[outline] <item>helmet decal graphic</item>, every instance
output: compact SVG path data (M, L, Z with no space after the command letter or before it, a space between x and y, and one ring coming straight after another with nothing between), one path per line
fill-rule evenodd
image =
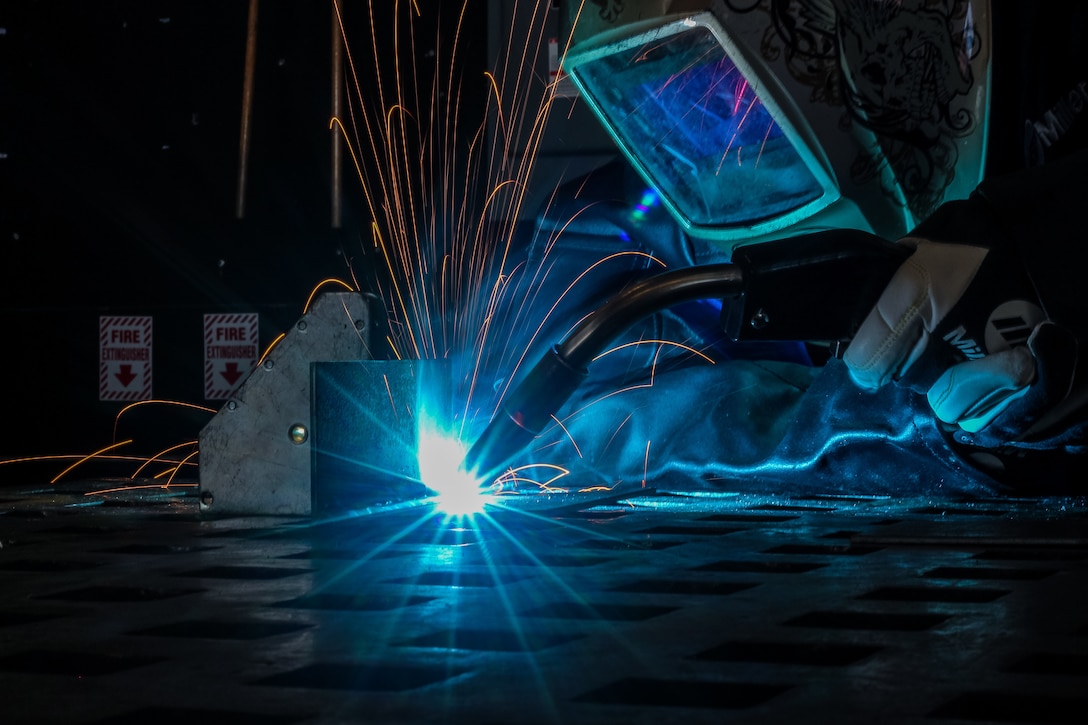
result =
M624 10L624 0L590 0L593 4L599 6L599 17L603 20L610 23L614 22Z
M846 108L845 124L856 123L874 133L881 147L882 159L859 153L850 174L861 183L881 179L880 164L889 164L914 216L926 218L940 203L953 179L959 158L957 143L973 131L979 120L962 102L976 83L969 61L980 49L981 42L969 14L969 0L725 0L733 13L766 12L771 20L761 44L761 52L769 61L783 58L793 78L811 88L810 101Z

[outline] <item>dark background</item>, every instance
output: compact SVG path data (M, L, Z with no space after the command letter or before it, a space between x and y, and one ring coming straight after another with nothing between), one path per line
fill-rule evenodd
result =
M30 455L85 454L112 441L114 417L124 404L98 402L98 319L100 315L153 315L153 397L219 407L222 401L203 401L203 314L221 312L259 312L262 348L300 316L310 290L326 276L349 280L349 261L365 279L360 265L362 184L347 160L344 175L344 224L334 230L330 213L331 1L261 0L245 218L235 215L248 0L98 0L58 2L7 0L0 5L0 165L0 306L5 324L0 362L5 433L0 439L0 460ZM149 449L194 438L210 415L153 406L122 419L121 438L136 436ZM454 26L438 17L439 0L426 0L416 21L417 59L428 76L436 38ZM373 56L366 0L347 0L343 10L351 50L363 59ZM479 74L484 69L485 23L482 0L478 21L466 23L471 34L458 66ZM378 38L390 42L393 2L382 0L373 7ZM0 465L0 482L27 481L28 466ZM392 44L379 47L379 67L391 68Z
M222 401L203 401L203 314L223 312L258 312L261 348L295 323L313 286L327 277L366 279L372 271L363 252L369 220L362 212L362 184L345 157L343 226L331 227L330 155L332 0L260 0L246 216L235 216L248 0L0 0L0 312L4 325L0 341L1 412L0 460L35 455L79 455L112 442L119 404L98 401L98 327L100 315L151 315L154 320L153 375L155 397L218 407ZM994 1L994 59L989 163L992 174L1014 170L1024 163L1024 119L1037 119L1084 76L1085 6L1062 9L1059 23L1049 5ZM437 45L449 49L461 0L341 0L349 43L362 86L348 95L373 101L373 56L385 79L394 66L393 12L419 6L413 50L399 53L416 64L420 80L451 73L461 87L462 129L477 128L486 99L488 9L511 4L470 0L456 64L434 52ZM147 453L196 436L210 414L149 406L125 417L117 436L138 438ZM585 142L584 136L599 126L575 107L556 114L570 120L544 141L563 167L585 146L602 155L613 151ZM0 484L52 477L65 463L42 466L0 465ZM1059 145L1081 148L1086 126L1083 122ZM525 44L506 38L519 52ZM541 152L539 166L553 159Z

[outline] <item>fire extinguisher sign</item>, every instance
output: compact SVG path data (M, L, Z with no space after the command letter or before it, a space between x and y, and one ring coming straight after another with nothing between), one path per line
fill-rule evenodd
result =
M99 399L103 401L136 401L150 399L152 395L152 316L100 316Z
M228 398L255 366L259 357L258 348L258 313L244 313L240 314L204 314L205 363L204 368L204 397L208 400L220 400Z

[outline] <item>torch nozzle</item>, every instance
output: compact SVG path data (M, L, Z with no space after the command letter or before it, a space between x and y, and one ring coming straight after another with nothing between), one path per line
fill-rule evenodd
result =
M465 469L482 478L484 487L489 487L512 457L527 446L551 421L559 409L580 385L588 372L585 368L570 365L557 347L544 356L508 397L501 411L497 414L466 454Z

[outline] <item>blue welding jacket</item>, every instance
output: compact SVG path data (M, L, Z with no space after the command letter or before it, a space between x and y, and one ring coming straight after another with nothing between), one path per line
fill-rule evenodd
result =
M574 486L652 484L737 490L871 494L992 493L993 481L958 462L945 444L928 409L911 391L892 387L873 395L852 386L842 364L815 365L803 342L733 343L719 331L720 302L710 300L688 303L635 322L615 343L617 349L592 362L587 379L559 414L564 424L545 431L520 462L531 464L557 463L570 469ZM530 228L522 230L523 262L491 324L511 336L504 344L496 344L486 365L497 396L519 379L509 371L526 371L584 317L627 284L659 271L729 261L714 244L687 237L625 161L616 161L564 186Z
M649 485L767 492L914 495L930 493L991 495L995 482L959 460L946 442L924 400L909 390L891 386L874 393L857 390L839 361L815 365L803 342L732 343L719 331L719 302L708 300L685 304L634 322L610 352L591 363L588 378L558 414L563 423L543 432L517 463L561 465L571 470L571 486ZM625 161L616 161L564 186L529 228L521 229L522 259L491 324L510 338L493 345L484 366L497 398L582 319L627 284L660 271L729 261L724 252L712 243L688 237Z
M562 417L565 430L546 430L527 454L525 463L560 463L572 473L561 483L576 488L596 485L623 488L653 487L676 491L708 490L788 495L902 496L992 496L1004 490L1000 484L962 459L946 440L930 410L909 389L889 385L873 393L852 386L845 365L836 359L819 368L772 361L735 360L715 365L695 365L658 374L650 385L629 384L622 394L611 394L604 385L590 384L579 391Z
M989 454L954 445L952 430L937 421L924 395L905 386L887 385L873 393L852 385L844 364L834 359L815 366L801 343L733 344L718 333L714 301L686 304L638 321L615 343L620 349L592 362L587 379L558 414L559 423L542 433L518 464L556 464L570 469L572 486L651 485L692 488L862 495L994 495L1007 483L1030 486L1030 493L1061 493L1076 482L1060 456L1032 456L1028 480L999 482L972 463L969 456ZM537 270L511 286L513 303L504 314L520 323L499 322L517 333L505 354L515 353L523 372L585 316L628 283L664 269L726 261L717 249L687 237L619 165L610 165L574 185L543 214L527 241L525 270ZM941 238L939 231L963 237L963 230L936 215L928 236ZM1067 283L1058 289L1060 300L1076 295ZM496 392L516 381L496 376ZM1007 199L997 207L1003 213L1014 205ZM1005 219L1003 225L1013 232L1021 227ZM496 371L518 370L507 361ZM1054 269L1068 277L1072 269L1060 266ZM1033 447L1046 452L1051 441ZM1076 329L1083 315L1070 318ZM1063 439L1053 447L1069 448Z

